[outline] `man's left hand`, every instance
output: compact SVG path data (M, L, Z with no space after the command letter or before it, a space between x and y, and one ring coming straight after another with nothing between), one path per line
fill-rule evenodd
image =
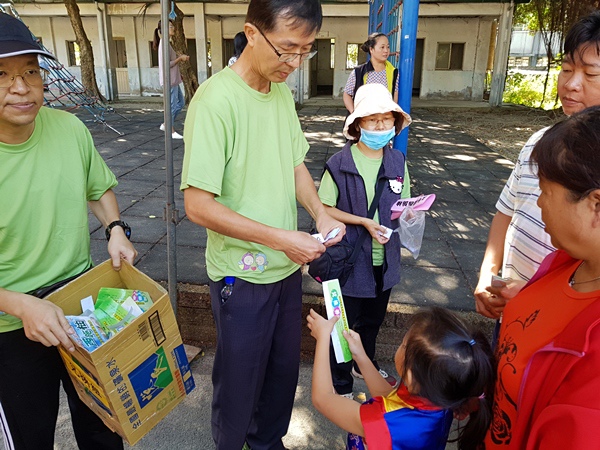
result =
M336 228L339 228L339 231L335 237L327 241L323 245L327 247L331 246L341 241L346 232L346 228L345 224L334 219L328 214L324 211L316 220L316 225L317 229L322 235L325 238L330 232Z

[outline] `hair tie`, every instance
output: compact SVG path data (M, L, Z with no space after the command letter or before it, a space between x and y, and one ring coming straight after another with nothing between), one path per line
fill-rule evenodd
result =
M477 342L473 339L472 339L469 341L467 342L472 346L474 346L476 343Z

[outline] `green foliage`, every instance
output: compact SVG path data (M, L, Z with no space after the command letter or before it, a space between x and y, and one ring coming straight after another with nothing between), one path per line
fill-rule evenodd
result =
M540 31L548 55L552 55L552 41L557 38L560 39L561 49L565 38L569 30L576 21L600 7L600 0L530 0L529 3L520 4L515 7L513 19L515 24L523 24L532 32Z
M514 11L513 22L514 24L518 24L525 25L527 29L533 32L540 30L540 27L536 10L533 3L529 3L521 4L517 4Z
M545 97L543 94L546 75L546 71L532 71L510 70L507 75L503 100L506 103L511 103L524 105L537 108L550 109L555 109L557 106L557 79L559 70L551 68Z
M516 5L514 12L514 23L526 25L529 30L534 31L538 31L555 32L564 35L573 24L580 18L592 12L600 7L598 0L531 0L527 3Z
M348 44L347 47L347 54L346 69L352 69L358 65L358 56L359 48L358 44Z

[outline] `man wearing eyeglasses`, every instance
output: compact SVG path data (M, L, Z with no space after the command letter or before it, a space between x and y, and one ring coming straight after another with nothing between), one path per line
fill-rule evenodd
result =
M123 449L122 439L110 430L78 397L56 348L60 344L71 351L75 348L68 334L74 333L60 308L43 298L53 289L89 269L91 265L87 205L107 228L108 250L117 271L123 258L132 264L137 253L126 237L129 227L119 220L119 209L112 188L118 183L94 147L92 139L85 125L71 114L42 106L43 100L44 78L38 63L38 55L55 58L41 49L22 21L0 12L0 428L8 449L53 449L61 382L67 394L76 438L80 448L97 449Z
M315 219L318 231L324 236L339 227L339 233L325 245L338 243L345 231L344 225L330 217L319 200L313 181L304 163L309 146L302 132L291 93L284 81L305 60L314 56L313 43L323 20L319 0L251 0L243 29L249 42L236 63L216 74L200 86L189 107L184 130L185 153L182 177L186 212L190 220L208 229L206 257L213 311L218 337L213 372L212 430L217 449L283 449L282 438L287 433L298 377L301 330L301 265L313 260L325 252L325 246L307 233L297 231L297 199Z

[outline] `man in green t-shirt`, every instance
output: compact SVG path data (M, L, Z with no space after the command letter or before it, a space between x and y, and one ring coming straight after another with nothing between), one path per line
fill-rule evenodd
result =
M122 258L132 263L137 253L127 238L130 231L128 225L120 221L118 205L112 189L118 183L94 147L92 139L85 125L72 114L43 107L43 76L38 61L38 55L55 58L41 49L26 26L14 17L0 13L0 428L9 449L53 449L55 428L58 412L60 383L67 393L75 435L80 448L114 450L123 448L122 439L114 433L79 399L57 350L59 344L72 351L74 347L69 335L74 333L60 308L43 298L57 284L74 277L91 267L87 205L107 229L108 248L115 270L120 270Z
M251 0L244 28L248 43L238 60L202 84L190 104L184 129L185 153L182 177L186 212L190 220L209 229L206 256L213 312L218 334L213 376L212 430L217 449L283 449L282 438L287 433L298 376L301 328L301 265L313 260L325 252L325 247L309 234L297 231L297 199L315 219L318 231L324 235L337 228L340 233L326 245L339 242L345 231L344 225L328 216L318 197L313 181L303 161L309 147L301 129L292 96L284 80L305 60L314 56L313 43L323 20L319 0Z

